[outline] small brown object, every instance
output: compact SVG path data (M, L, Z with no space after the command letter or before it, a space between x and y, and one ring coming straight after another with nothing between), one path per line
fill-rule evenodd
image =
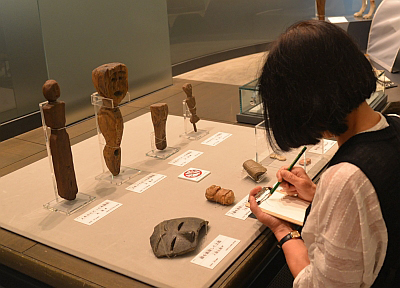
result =
M267 171L267 168L266 168L260 164L255 161L251 159L249 160L248 160L243 163L243 167L247 172L253 180L258 181L263 174Z
M157 103L150 106L151 115L154 128L155 140L155 144L157 149L159 150L163 150L167 147L166 134L166 122L168 114L168 105L165 103Z
M197 116L196 107L196 102L195 98L192 94L192 85L188 83L185 83L182 88L185 93L186 93L187 97L185 101L188 107L191 114L190 121L193 124L194 130L196 133L197 131L196 123L201 119Z
M306 158L306 166L311 164L311 158ZM303 158L299 160L299 165L304 165L304 158Z
M280 161L286 161L286 157L285 156L274 153L272 153L268 156L272 159L276 159Z
M110 101L106 100L103 101L104 106L101 107L98 113L98 122L99 128L104 137L106 144L103 150L103 154L107 168L115 177L120 173L121 159L121 148L120 148L123 132L123 120L122 115L118 106L125 97L128 90L128 71L126 66L121 63L109 63L98 67L92 71L92 80L95 87L100 96L112 100L112 105L110 105Z
M207 200L219 203L223 205L230 205L234 202L235 198L234 193L232 190L222 188L219 186L213 185L206 189L205 197L206 195Z
M65 102L56 100L60 97L60 88L58 84L55 80L47 80L42 88L43 95L49 102L43 106L44 121L46 125L51 128L51 133L49 143L52 159L54 173L56 180L57 189L59 196L67 200L74 200L78 191L71 149L69 136L65 128Z

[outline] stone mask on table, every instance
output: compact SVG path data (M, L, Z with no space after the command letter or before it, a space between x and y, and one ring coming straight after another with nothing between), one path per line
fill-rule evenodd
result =
M184 254L195 250L198 244L199 233L202 227L208 225L208 221L199 218L189 217L177 218L163 221L154 227L154 231L150 238L150 243L155 256L159 258L164 257L172 257Z

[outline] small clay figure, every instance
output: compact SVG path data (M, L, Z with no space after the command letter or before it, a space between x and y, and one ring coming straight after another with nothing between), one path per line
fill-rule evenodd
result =
M121 63L109 63L98 67L92 71L92 80L95 88L100 96L112 100L112 106L110 101L106 100L103 100L103 105L98 112L98 123L100 130L104 137L106 144L103 150L103 154L106 165L111 173L115 176L120 173L121 159L121 145L123 130L123 120L122 115L118 106L126 95L128 91L128 71L126 66Z
M304 165L304 161L305 162L307 167L309 165L311 164L311 158L306 158L306 161L303 160L305 159L303 158L299 160L299 165Z
M251 159L249 160L248 160L243 163L243 167L247 172L253 180L258 181L263 174L267 171L267 168L266 168L260 164Z
M207 227L208 221L199 218L189 217L181 218L166 220L155 226L153 233L150 238L150 242L154 255L159 258L164 257L172 257L184 254L195 250L198 244L199 233L203 226Z
M325 20L325 6L326 0L316 0L317 11L317 15L319 20Z
M276 159L280 161L286 161L286 157L285 156L274 153L272 153L268 156L272 159Z
M201 119L197 116L196 111L196 102L195 98L192 94L192 85L187 83L188 84L183 85L182 90L186 93L187 97L185 101L188 107L191 114L190 121L193 124L194 132L198 132L197 131L196 123Z
M43 106L44 121L46 125L51 128L51 133L49 141L55 177L59 196L67 200L74 200L78 191L71 149L69 136L65 127L66 120L65 115L65 102L56 100L60 97L60 88L58 84L55 80L47 80L42 88L43 95L49 102Z
M157 149L159 150L163 150L167 147L166 134L166 124L168 113L168 105L165 103L158 103L150 106L151 115L154 128L155 140L155 144Z
M223 205L230 205L234 202L235 198L234 193L232 190L222 188L219 186L213 185L206 189L205 197L206 195L207 200L219 203Z
M367 8L368 0L362 0L362 6L359 12L354 13L354 16L357 17L361 17L361 15L364 19L368 19L372 18L372 16L374 12L376 7L375 2L375 0L370 0L370 8L369 13L363 16L363 14Z

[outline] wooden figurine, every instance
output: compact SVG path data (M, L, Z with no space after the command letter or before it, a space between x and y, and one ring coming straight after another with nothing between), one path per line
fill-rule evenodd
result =
M192 94L192 85L187 83L188 84L183 85L182 90L186 93L187 97L185 101L188 107L191 114L190 121L193 124L194 132L198 132L197 131L196 123L201 119L197 116L196 111L196 102L195 98Z
M159 150L163 150L167 147L166 134L166 124L168 113L168 105L165 103L157 103L150 106L151 115L154 128L155 140L155 144L157 149Z
M58 193L60 197L69 200L74 200L78 191L69 137L65 127L66 120L65 115L65 102L56 100L60 97L60 88L58 84L55 80L47 80L42 88L43 95L49 102L43 106L43 111L45 124L51 129L51 133L49 143Z
M126 66L121 63L109 63L98 67L92 71L92 82L99 95L110 100L103 100L103 105L98 112L98 122L99 128L104 137L106 144L103 150L103 154L107 168L115 177L120 173L121 159L121 148L120 148L123 132L123 120L122 115L118 106L127 94L128 90L128 71Z
M325 20L325 8L326 0L316 0L317 11L317 15L319 20Z
M205 197L206 195L207 200L219 203L223 205L230 205L234 202L235 198L233 190L222 188L219 186L213 185L206 189Z

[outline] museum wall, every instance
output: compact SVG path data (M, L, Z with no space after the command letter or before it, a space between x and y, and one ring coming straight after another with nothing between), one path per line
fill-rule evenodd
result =
M7 99L7 107L0 104L0 117L1 123L16 117L38 111L38 103L45 101L41 91L42 84L49 78L58 81L61 89L61 99L67 103L67 123L72 123L93 115L94 111L90 101L90 96L95 90L92 83L91 71L100 65L110 62L121 62L127 65L129 72L129 82L131 98L136 98L172 84L172 80L166 7L165 0L140 1L124 0L118 1L96 0L74 0L64 1L42 0L35 1L29 0L0 0L0 54L7 66L6 93L1 87L0 103L3 103L3 98Z
M272 41L290 25L298 21L315 18L315 0L307 0L299 1L287 0L275 1L255 0L251 1L245 0L167 0L169 31L170 29L171 57L172 65L211 54ZM360 9L362 0L326 0L326 16L343 16L352 15ZM376 0L376 5L380 4L381 0Z
M0 124L21 116L38 113L38 104L44 100L41 90L42 85L49 77L57 80L61 87L61 99L67 103L67 123L72 123L93 115L93 108L90 102L90 95L94 90L91 80L91 70L104 63L117 61L125 63L129 70L129 81L131 98L137 98L172 84L171 65L243 47L249 47L262 43L269 43L294 22L315 17L315 0L296 1L234 0L159 0L143 1L123 0L119 1L91 0L82 1L76 0L63 1L43 0L0 0ZM358 11L361 6L361 0L328 0L326 4L326 16L346 16ZM377 6L382 1L376 0Z

